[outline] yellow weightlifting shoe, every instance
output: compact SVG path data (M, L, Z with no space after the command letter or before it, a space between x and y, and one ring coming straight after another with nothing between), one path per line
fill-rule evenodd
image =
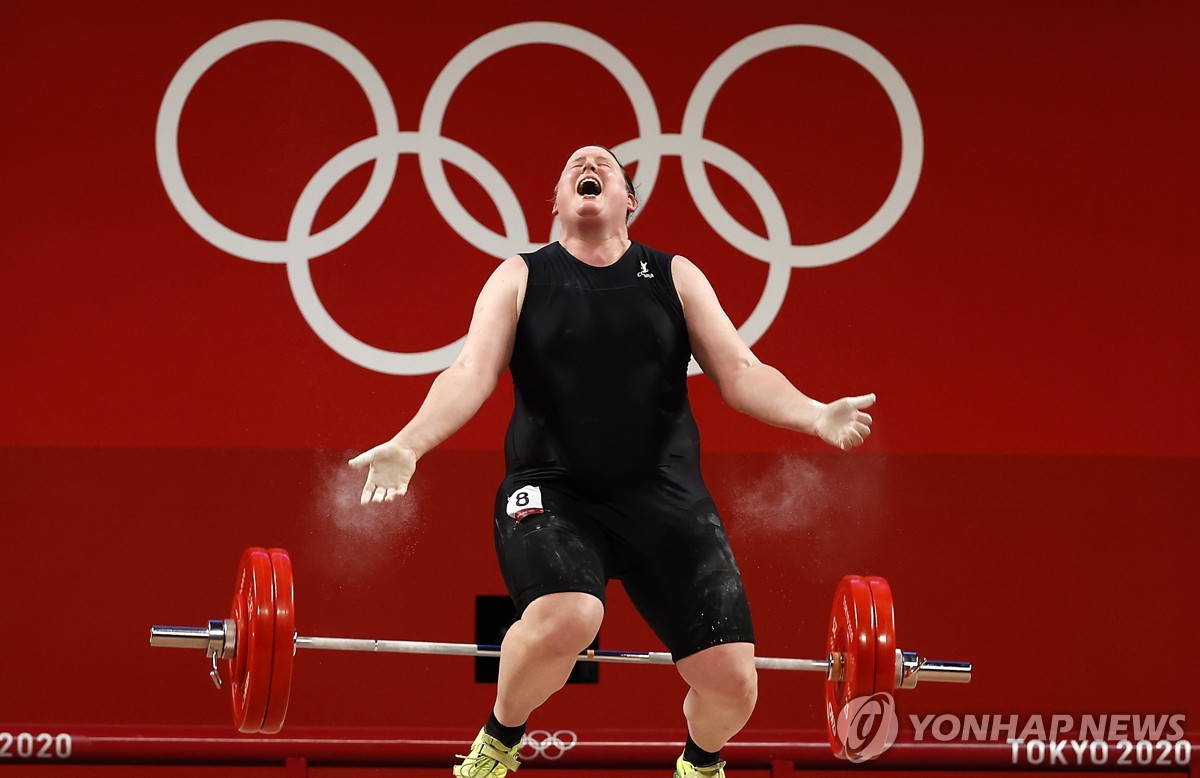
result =
M721 761L709 766L697 767L684 759L682 755L677 760L674 774L675 778L725 778L724 766L726 765L726 761Z
M516 755L521 747L520 743L510 748L481 729L471 747L468 755L456 755L464 761L453 769L453 775L459 778L504 778L509 771L516 771L519 765Z

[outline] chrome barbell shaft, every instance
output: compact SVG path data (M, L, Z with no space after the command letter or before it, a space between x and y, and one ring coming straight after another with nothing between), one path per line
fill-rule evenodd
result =
M294 639L296 648L349 651L492 657L500 657L500 647L496 645L412 641L298 636ZM595 650L585 650L579 654L577 661L594 662L672 665L674 661L668 652L638 652ZM756 657L755 662L757 668L828 673L830 662L826 660Z
M294 636L294 649L353 651L359 652L500 657L500 647L495 645L415 641L299 636ZM967 662L920 659L913 653L898 652L898 688L911 688L919 680L938 682L969 683L973 666ZM155 626L151 628L150 645L161 647L201 648L212 654L223 642L227 650L216 654L220 659L232 658L234 643L222 640L225 636L220 629L222 623L214 620L208 628ZM582 651L576 661L615 663L672 665L674 661L668 652L636 652L601 650ZM768 657L755 657L755 665L757 669L816 672L829 676L832 660Z

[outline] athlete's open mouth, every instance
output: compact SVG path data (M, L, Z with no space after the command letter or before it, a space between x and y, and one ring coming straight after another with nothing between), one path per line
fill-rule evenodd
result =
M602 190L601 182L596 178L592 176L584 176L577 182L577 194L584 196L598 196Z

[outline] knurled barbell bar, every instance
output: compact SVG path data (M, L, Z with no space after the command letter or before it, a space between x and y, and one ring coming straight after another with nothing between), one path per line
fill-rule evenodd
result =
M218 660L226 663L235 724L240 732L274 734L281 730L289 703L295 651L300 648L330 650L493 657L500 656L500 646L491 645L301 636L295 632L294 578L289 554L283 549L248 548L242 555L237 574L235 592L229 618L209 621L208 627L151 626L150 645L203 649L213 665L210 674L219 689L223 685ZM879 577L846 576L838 583L831 611L825 660L755 657L758 669L819 672L825 675L826 724L833 753L844 757L847 751L838 734L837 716L852 698L915 687L918 681L970 683L972 666L970 662L928 660L897 648L892 595L887 581ZM588 650L579 654L578 661L644 664L673 664L670 653Z

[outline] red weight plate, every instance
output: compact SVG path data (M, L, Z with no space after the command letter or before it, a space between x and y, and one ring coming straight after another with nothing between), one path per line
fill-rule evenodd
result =
M896 642L894 608L892 594L888 583L883 577L868 577L867 580L872 597L875 620L875 673L874 692L894 693L896 684Z
M270 688L275 616L274 581L271 559L263 548L249 548L244 552L239 565L231 616L238 625L237 646L230 686L235 724L240 732L249 734L260 731L267 705Z
M248 614L245 600L242 595L241 589L243 574L243 565L239 565L235 594L230 613L230 619L234 622L235 636L234 656L228 661L227 678L235 708L234 715L236 727L238 723L237 698L233 693L233 688L235 681L243 682L246 674L247 658L248 653L245 648L246 640L248 633ZM247 560L243 556L243 564Z
M275 548L268 551L273 566L275 601L275 621L270 692L261 731L266 734L277 734L281 729L285 719L290 698L293 671L295 627L294 594L292 567L288 553L284 549Z
M827 732L832 749L838 758L847 758L846 748L838 733L838 715L849 701L861 696L873 695L875 679L875 624L870 586L862 577L846 576L839 583L835 592L827 638L827 649L834 661L840 661L841 672L826 681L826 714Z

